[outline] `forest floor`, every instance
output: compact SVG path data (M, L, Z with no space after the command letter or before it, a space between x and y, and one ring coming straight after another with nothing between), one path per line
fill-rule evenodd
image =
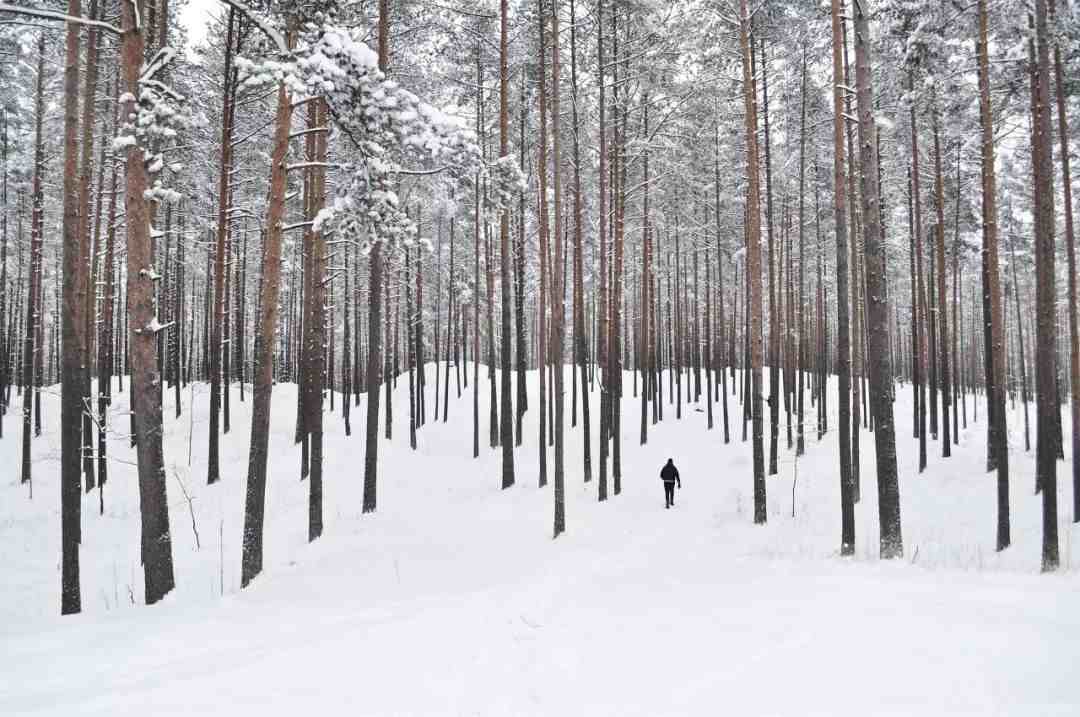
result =
M840 508L836 454L835 382L829 396L830 430L820 443L808 422L807 454L795 462L781 414L779 475L768 478L768 525L753 526L750 442L742 443L741 409L731 400L731 444L724 446L720 408L712 432L706 432L705 395L676 421L674 405L639 447L640 400L631 397L632 374L625 375L622 493L598 504L595 451L593 482L582 482L580 428L567 430L566 534L552 541L552 487L538 488L536 373L531 373L524 445L515 452L517 485L500 491L500 453L488 447L488 381L480 369L481 456L472 459L470 388L450 404L450 422L430 422L418 431L418 450L408 448L408 379L399 379L393 402L393 441L380 446L378 512L361 516L365 401L353 409L353 436L345 438L339 410L326 416L325 533L315 544L307 544L307 483L299 481L299 451L292 441L297 400L295 385L274 387L263 573L247 590L239 591L241 529L251 402L232 392L232 430L222 442L222 482L205 486L208 390L200 384L183 391L184 416L173 421L173 393L166 392L166 462L177 589L156 607L142 607L138 504L133 454L124 436L128 392L117 396L104 515L98 515L98 491L84 496L81 558L83 615L59 617L59 403L55 386L44 395L45 431L34 443L34 498L18 480L20 417L15 409L5 418L0 463L8 466L0 487L0 715L389 715L394 714L1077 715L1080 711L1076 679L1080 648L1080 527L1071 522L1070 462L1059 463L1061 572L1040 576L1041 498L1033 495L1034 451L1024 453L1022 412L1010 413L1012 548L995 553L995 477L984 472L985 416L968 401L968 425L949 459L942 459L940 442L929 443L929 469L918 475L909 386L898 386L899 469L905 558L879 561L873 434L861 431L862 501L856 506L856 557L839 558ZM658 470L672 456L684 480L673 510L665 510ZM434 365L430 365L428 411L434 410Z

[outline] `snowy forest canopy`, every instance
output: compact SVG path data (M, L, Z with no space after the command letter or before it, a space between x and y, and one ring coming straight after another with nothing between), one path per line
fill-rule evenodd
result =
M500 487L553 480L554 536L566 531L565 482L594 480L600 501L621 491L623 445L644 444L664 415L702 401L723 442L752 440L753 521L767 522L766 477L813 438L836 437L842 516L840 554L854 553L861 436L876 457L881 558L903 556L896 445L918 446L920 468L947 458L974 401L983 406L986 468L997 473L996 548L1010 547L1009 470L1034 444L1037 486L1045 497L1041 568L1058 568L1056 462L1079 448L1080 394L1072 161L1080 144L1080 12L1072 0L676 0L428 1L204 3L205 15L177 0L0 3L0 129L3 153L0 252L0 406L21 443L20 482L29 489L41 472L61 471L63 612L79 612L80 492L97 488L103 514L114 438L136 447L146 602L156 602L174 588L163 422L182 416L182 389L205 384L210 407L203 482L245 480L241 581L245 585L262 571L268 452L274 384L296 383L295 439L310 492L308 539L322 535L323 432L352 434L353 408L364 407L363 513L377 510L378 443L405 429L415 449L428 422L446 420L452 375L474 393L454 411L472 418L472 453L501 452ZM246 476L223 476L219 455L235 398L253 403ZM62 410L59 463L30 459L41 424L41 394L58 385ZM537 475L522 473L523 415L539 414ZM401 377L409 382L409 416L391 416L391 388ZM1008 435L1006 404L1023 404L1023 438ZM583 431L584 455L566 458L566 431ZM640 396L640 425L624 425L623 407ZM1080 471L1071 469L1075 515L1080 518ZM899 392L912 395L910 413L893 415ZM207 24L190 43L182 19ZM128 391L130 411L113 408L118 392Z

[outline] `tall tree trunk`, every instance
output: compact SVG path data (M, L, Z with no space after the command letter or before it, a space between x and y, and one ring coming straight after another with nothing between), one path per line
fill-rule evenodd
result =
M1036 450L1036 471L1043 498L1043 531L1042 568L1044 572L1056 570L1059 565L1056 470L1057 444L1055 413L1059 413L1057 397L1055 352L1057 327L1055 308L1055 217L1052 163L1052 133L1049 91L1050 87L1049 35L1046 0L1035 0L1035 15L1037 51L1033 160L1034 166L1036 271L1036 344L1038 428Z
M558 0L552 0L552 136L555 230L554 235L554 268L563 267L563 272L553 271L552 332L552 361L554 365L554 389L555 414L552 428L554 435L554 520L553 537L557 537L565 531L564 418L565 407L563 350L564 346L565 300L564 223L562 219L562 176L560 130L560 49ZM505 12L506 0L501 0L503 9L503 47L505 47ZM505 322L508 327L509 320L507 311Z
M618 70L621 64L625 67L625 60L620 59L618 39L619 4L612 4L611 18L613 71L612 81L613 135L611 169L611 208L613 212L613 228L609 230L613 244L609 299L611 303L609 323L610 335L608 341L611 375L609 407L609 438L611 442L612 472L612 491L615 496L621 494L621 403L623 383L623 348L622 309L624 294L625 174L626 147L625 134L628 100L619 93L620 83ZM624 58L626 50L624 42Z
M752 403L753 446L754 522L763 525L767 519L761 395L762 339L760 327L761 313L761 281L759 181L757 139L757 110L750 54L750 37L751 21L746 0L740 0L740 43L742 51L742 72L744 88L745 135L748 161L747 228L747 267L746 274L750 300L748 306L748 335L751 377L752 384L748 403Z
M510 284L511 256L509 233L509 208L505 207L500 211L500 274L501 336L500 359L501 376L500 439L502 450L502 489L508 488L514 484L514 423L511 390L512 386L511 365L511 288ZM500 0L500 73L499 143L500 161L509 161L508 57L507 40L507 0Z
M446 423L448 419L449 377L449 368L451 360L451 344L453 344L454 363L457 367L458 389L458 395L460 399L460 362L458 358L456 337L454 336L455 318L455 313L457 309L454 266L455 262L455 217L451 214L449 227L450 239L450 261L448 277L448 304L446 346L446 367L444 375L443 422Z
M804 378L806 371L806 349L805 292L804 269L805 263L804 246L806 123L806 104L807 70L806 49L804 45L802 55L800 101L799 178L799 264L798 287L798 366L796 456L802 456L805 451L804 424Z
M0 111L0 169L0 438L3 438L3 416L7 414L11 376L11 332L8 323L8 275L7 271L9 198L8 191L8 162L9 150L8 133L9 117L6 108Z
M111 390L113 355L115 300L115 233L117 194L117 167L115 162L111 162L109 201L105 239L101 268L103 285L100 328L98 338L98 414L100 422L98 426L98 468L99 512L103 513L103 487L108 478L107 453L109 424L108 419L108 410L111 404ZM109 137L115 134L118 114L114 109ZM180 312L176 311L176 327L180 326ZM177 290L182 291L182 284L178 283ZM114 87L119 87L119 76ZM175 385L179 388L179 375Z
M391 252L387 257L384 268L384 294L383 299L385 307L383 328L384 332L384 384L385 389L384 400L384 434L387 441L392 439L392 387L396 385L398 361L398 346L396 329L399 325L397 307L399 302L396 296L392 311L390 291L394 268L395 253Z
M912 200L914 211L914 234L917 305L916 330L918 337L917 358L920 380L919 403L919 472L925 471L927 463L927 409L927 396L926 385L928 368L927 331L928 308L926 291L924 285L923 252L918 139L915 104L913 99L909 108L910 116L912 147L912 166L911 170ZM913 89L915 85L910 73L908 79L909 89Z
M418 379L415 369L416 360L414 334L416 327L413 305L412 288L408 280L411 269L411 248L407 246L404 248L405 258L405 280L404 285L406 308L406 340L405 344L406 364L406 371L408 375L409 395L409 431L410 449L417 450L416 431L418 418L417 405L417 387Z
M310 444L309 465L309 507L308 540L313 541L321 536L323 527L322 502L323 395L326 378L326 353L325 317L327 273L326 266L326 241L322 232L311 230L305 238L309 245L308 258L311 266L309 291L305 297L305 314L303 324L305 334L301 362L303 376L303 427ZM326 132L311 132L307 137L314 166L310 172L307 220L312 222L325 205ZM320 99L308 104L308 129L321 129L327 120L325 106Z
M618 37L620 4L612 4L611 18L613 69L612 73L613 127L611 206L614 211L614 228L610 234L613 239L613 260L610 297L611 307L609 348L612 374L609 436L612 443L612 489L614 496L621 493L621 400L623 392L623 348L622 307L625 295L624 252L626 189L626 129L629 110L629 92L620 93L619 66L624 68L623 78L629 77L627 44L630 23L622 22L624 34L623 53L620 59Z
M136 143L126 150L125 224L127 229L127 309L130 329L131 397L137 454L142 531L141 540L146 603L152 604L164 597L175 585L172 564L165 471L163 458L161 389L157 358L157 321L154 296L156 274L152 250L149 201L143 196L149 182L143 148ZM139 81L144 58L144 35L136 20L137 8L131 3L123 3L122 8L123 33L121 53L126 95L133 98L140 95ZM128 101L121 115L129 118L136 110L134 102ZM65 307L65 322L70 320L71 308ZM69 361L66 348L63 360Z
M861 159L861 193L864 224L865 259L868 302L869 358L871 407L873 412L880 534L880 555L885 559L902 557L903 551L892 401L893 378L889 344L889 310L886 298L886 278L885 245L881 230L876 129L873 114L872 72L869 47L869 24L863 3L856 1L854 5L855 59L859 117L859 139Z
M81 609L79 570L79 549L81 541L81 509L80 490L83 369L85 358L85 321L80 321L85 303L85 267L82 263L81 246L78 231L78 92L80 41L80 25L74 22L67 22L64 82L64 154L62 235L63 239L63 286L61 406L61 533L62 571L61 614L79 613ZM80 0L68 0L68 16L80 16L82 12Z
M230 183L232 164L232 102L233 98L232 65L234 26L234 9L229 9L225 47L221 141L221 158L217 204L218 209L214 266L213 316L209 351L210 377L210 398L208 438L207 479L208 485L217 482L220 477L219 449L222 382L221 370L222 352L222 329L226 299L224 288L225 259L231 194Z
M364 478L363 486L362 513L375 512L377 504L378 431L379 415L379 395L383 374L382 314L383 286L385 272L384 261L384 242L377 239L372 242L369 263L368 294L369 301L368 324L368 355L367 368L364 384L367 395ZM381 72L386 73L388 66L388 47L389 33L388 0L379 0L378 33L378 64Z
M601 372L601 398L599 434L599 464L598 497L601 502L607 499L607 471L610 389L609 385L611 378L608 363L608 292L607 229L609 208L608 203L608 157L605 86L606 76L603 29L605 16L605 0L597 0L597 36L598 58L597 68L599 97L598 106L599 115L598 128L600 141L599 156L599 203L598 240L599 262L599 293L597 339L597 357Z
M44 142L43 130L44 112L44 71L45 33L41 31L38 40L38 58L36 71L34 172L31 193L31 233L27 283L25 320L23 326L23 350L21 364L22 399L21 483L27 483L32 497L31 421L32 417L35 351L41 351L40 345L35 349L37 326L42 311L37 302L41 280L41 268L43 257L43 220ZM76 573L75 596L77 613L78 585ZM64 504L68 510L77 510L79 506ZM69 499L66 483L62 498ZM78 496L78 476L74 495ZM74 562L77 570L77 548ZM78 526L76 521L76 538Z
M851 125L845 122L848 167L846 203L848 210L848 222L847 235L849 248L848 285L850 289L849 328L851 355L851 372L853 379L851 387L851 469L854 503L861 501L860 420L861 416L860 391L863 374L861 343L863 329L860 310L860 290L861 286L859 241L860 229L857 207L859 199L856 183L860 174ZM849 87L851 83L847 35L847 15L846 0L841 0L841 11L843 18L841 28L844 86ZM851 92L844 91L844 111L846 115L852 115Z
M349 268L349 251L347 247L342 250L343 270L343 290L342 294L343 308L343 331L342 354L342 415L346 437L351 436L351 399L354 388L352 325L350 321L351 309L351 295L349 281L350 277ZM435 343L437 360L438 337L439 333L437 328ZM436 375L438 379L438 367L436 363ZM359 362L359 355L354 359ZM357 266L357 281L359 273Z
M649 239L650 232L649 193L648 104L648 94L643 95L643 132L646 144L643 151L643 173L644 181L643 206L641 286L638 339L639 347L637 358L642 377L640 428L639 442L642 446L648 441L648 406L649 392L647 387L651 376L648 363L645 359L649 333L649 298L651 250ZM710 429L711 427L711 400L710 402Z
M1027 376L1027 352L1020 303L1020 286L1016 272L1017 259L1015 251L1014 236L1009 232L1010 267L1012 276L1012 287L1016 319L1017 347L1016 358L1019 363L1019 373L1020 391L1024 414L1024 430L1025 452L1030 452L1029 411L1028 407L1029 399L1029 386ZM1038 492L1038 482L1036 482L1036 492ZM1011 208L1008 213L1011 217Z
M1080 326L1078 322L1078 300L1076 257L1076 244L1072 198L1071 177L1065 95L1065 81L1060 47L1055 38L1054 51L1054 65L1061 168L1062 175L1066 255L1067 259L1068 305L1070 369L1071 419L1072 432L1071 449L1074 503L1073 508L1073 522L1080 522L1080 422ZM1055 0L1050 0L1050 14L1056 18Z
M836 230L837 365L839 383L839 452L842 528L841 555L854 555L855 546L854 503L854 483L851 464L850 415L851 386L850 371L850 338L848 302L849 290L848 284L847 185L844 138L844 101L842 52L843 52L841 0L831 0L832 33L834 136L834 218Z
M494 249L492 245L490 223L485 219L483 226L486 288L487 340L487 360L489 388L489 444L491 448L498 448L500 439L499 404L499 386L496 376L496 363L495 338L496 328L494 310L495 297L494 292L496 280L495 271ZM487 200L487 179L483 183L485 205Z
M478 172L474 180L474 220L473 224L474 266L474 282L472 294L473 322L474 333L473 338L473 458L479 458L479 398L480 322L479 317L480 295L480 198L480 177ZM478 37L475 54L476 66L476 135L482 138L482 100L483 90L480 57L480 46Z
M91 380L93 357L94 304L93 261L91 242L90 201L93 167L93 128L96 116L95 107L98 67L98 31L92 26L87 28L86 66L83 93L81 161L79 171L78 223L84 300L78 318L84 323L83 334L85 360L83 364L82 427L82 472L87 493L95 486L95 477ZM91 19L98 16L98 0L91 0L89 11Z
M547 380L546 374L549 361L546 310L548 302L549 278L549 221L547 191L547 116L546 37L545 28L548 18L544 0L538 0L538 11L540 71L538 99L540 108L538 175L539 197L539 249L540 277L537 339L538 343L537 362L539 377L539 477L538 481L540 488L547 484L547 415L548 411ZM560 221L556 215L556 225Z
M721 380L722 411L724 431L724 445L730 443L728 400L728 372L724 370L725 362L735 369L731 358L733 351L728 354L730 360L726 362L722 359L725 353L724 320L725 315L724 304L724 289L722 252L720 247L721 235L721 215L720 204L721 196L719 158L720 131L718 121L715 128L714 155L714 180L715 226L717 250L718 305L717 314L719 326L718 369ZM734 329L730 333L732 343L734 340ZM735 285L739 284L736 277Z
M266 475L275 339L277 328L282 238L287 184L287 155L292 114L291 97L282 83L278 88L271 162L271 172L260 289L259 316L255 339L254 355L252 420L244 519L241 586L245 587L261 572L265 505ZM290 46L293 39L295 19L290 19L287 33ZM368 479L365 474L365 498Z
M762 96L764 125L766 196L766 214L768 245L769 334L769 349L768 353L770 377L769 382L770 434L768 475L777 474L777 461L779 425L779 384L780 368L779 359L780 347L779 314L777 308L777 284L775 274L776 268L772 190L771 154L768 91L768 67L764 38L760 43L761 51L760 73L762 80Z
M527 348L524 304L525 304L525 215L526 210L524 189L519 194L519 207L514 257L515 281L515 342L517 378L516 386L517 392L515 444L522 445L522 420L528 406L527 379ZM519 166L525 167L525 73L522 73L519 100ZM589 449L587 444L584 452L588 457Z
M942 457L951 457L950 404L951 399L948 322L947 307L945 244L944 201L941 153L937 105L936 99L933 110L935 163L935 188L937 220L936 246L937 284L937 343L939 348L941 404Z
M570 0L571 50L571 79L574 201L573 296L574 326L573 335L572 360L580 366L581 386L583 444L583 464L584 482L590 482L592 477L591 458L591 426L590 395L588 381L588 363L584 308L583 250L582 239L582 205L580 169L576 35L576 9L575 0Z

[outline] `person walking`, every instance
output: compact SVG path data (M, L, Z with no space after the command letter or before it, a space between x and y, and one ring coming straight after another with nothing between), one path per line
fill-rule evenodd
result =
M674 502L674 492L676 485L681 489L681 481L678 469L674 466L673 459L669 458L661 470L660 475L664 486L665 496L665 508L667 509L673 506Z

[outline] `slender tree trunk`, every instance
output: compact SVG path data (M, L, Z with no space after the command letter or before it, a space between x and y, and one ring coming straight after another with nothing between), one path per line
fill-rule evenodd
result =
M309 441L309 508L308 541L313 541L321 536L323 527L322 510L323 395L326 378L326 353L325 317L327 272L326 267L326 241L322 232L311 230L304 239L309 243L310 279L309 293L305 296L305 314L303 324L305 335L301 364L304 377L302 398L304 438ZM306 136L315 166L311 171L307 219L313 221L325 204L325 188L326 132L315 132ZM317 100L308 104L308 128L320 128L327 122L324 102Z
M918 337L918 367L920 378L919 405L919 472L925 471L927 463L927 424L927 398L926 383L928 367L927 335L928 311L927 297L924 282L922 225L919 166L918 138L915 105L913 100L910 106L910 115L912 146L912 167L911 171L912 193L912 200L914 207L914 245L915 245L917 309L916 325ZM909 75L909 88L914 86L913 78Z
M780 350L779 315L777 308L777 284L775 274L776 261L775 252L772 188L771 153L768 90L768 66L764 38L760 44L761 52L760 74L762 79L762 91L765 151L766 213L768 244L769 337L769 396L768 401L770 412L769 475L775 475L777 471L777 446L779 430L779 385L780 365L778 361Z
M583 466L584 482L590 482L592 477L591 456L591 424L590 395L588 383L588 364L584 309L584 292L582 226L582 203L580 169L576 34L576 0L570 0L571 76L574 199L573 298L574 322L572 360L580 366L583 445Z
M66 50L64 80L64 163L63 186L63 278L61 416L61 541L62 566L61 609L62 615L81 612L79 568L79 552L81 540L80 460L81 444L83 377L86 343L84 334L86 322L80 321L85 303L85 280L78 229L78 176L77 172L78 126L78 92L80 41L80 25L68 21L66 29ZM68 0L68 16L82 15L80 0Z
M515 445L522 445L522 420L528 406L527 379L527 347L525 317L525 235L525 191L520 191L519 196L519 206L515 248L515 323L516 339L515 343L517 376L517 393ZM525 167L525 73L522 73L519 107L519 166ZM586 444L584 453L588 456L589 448Z
M799 178L799 264L798 287L798 368L796 457L805 454L804 419L804 378L806 371L806 327L805 316L806 310L804 289L805 285L804 276L805 256L804 252L805 168L806 140L806 104L807 70L806 49L804 45L802 55L800 101Z
M511 391L511 291L510 281L511 257L509 230L509 208L505 207L500 211L500 275L501 337L500 360L501 373L500 440L502 448L502 489L514 485L514 422ZM500 72L499 147L500 161L509 161L509 108L507 29L507 0L500 0Z
M83 335L85 358L83 365L82 426L82 470L86 491L90 492L95 485L95 478L91 376L93 357L94 306L93 257L91 244L90 199L93 169L93 127L96 116L95 107L98 67L98 31L89 26L86 30L87 40L83 95L81 161L79 170L78 231L80 246L84 302L80 308L79 318L84 324ZM98 0L90 0L89 16L94 19L98 14Z
M41 351L40 345L35 349L37 327L42 310L37 301L41 279L41 267L43 259L43 214L44 210L42 189L44 178L44 138L43 134L44 106L44 70L45 36L43 30L39 35L35 98L35 132L34 171L31 193L31 231L26 298L26 310L23 328L23 350L21 364L22 399L21 483L27 484L32 497L31 420L32 416L35 351ZM67 517L73 509L78 518L78 506L63 502L62 507L63 517ZM74 612L78 612L78 581L75 573L75 606ZM63 486L62 499L70 500L68 485ZM76 544L75 567L77 571L78 559ZM78 497L78 475L74 494ZM76 521L75 528L77 538L78 525Z
M962 327L962 309L959 285L961 270L959 261L960 253L960 198L962 190L961 183L961 147L957 146L957 169L956 184L957 198L955 202L954 237L952 256L952 323L953 329L951 337L951 354L950 359L953 370L952 390L950 395L953 403L952 420L952 439L954 444L958 444L959 434L959 414L963 411L964 428L966 429L966 401L962 395L963 383L963 371L959 363L958 344Z
M881 231L876 130L873 114L872 72L869 47L869 24L863 3L857 1L853 4L854 18L856 76L859 117L859 139L862 171L861 192L864 223L865 257L868 303L870 391L874 422L875 456L877 472L881 557L885 559L902 557L903 552L892 402L893 377L889 347L889 308L885 298L886 280L885 243Z
M1054 49L1054 65L1061 168L1062 175L1065 228L1064 240L1066 247L1068 295L1069 347L1071 424L1072 428L1071 451L1074 501L1073 508L1073 522L1080 522L1080 436L1080 326L1078 322L1078 301L1076 254L1076 244L1072 198L1071 176L1065 96L1065 80L1060 46L1055 40ZM1051 17L1056 18L1055 0L1050 0Z
M651 249L649 241L650 229L649 198L649 151L647 142L649 135L648 112L648 92L643 95L643 133L645 137L646 145L643 151L643 174L644 180L643 207L641 288L639 318L639 348L637 359L642 377L640 428L639 440L641 445L647 444L648 436L648 404L649 392L647 388L650 374L647 363L644 359L649 333L649 298ZM709 427L712 428L711 401L710 389L709 416Z
M451 344L454 344L454 362L457 369L458 385L458 398L460 398L460 362L458 358L456 338L453 334L455 313L457 309L454 266L455 262L455 217L451 215L449 229L450 237L450 262L448 278L448 301L446 359L446 367L444 376L443 419L444 424L448 419L449 377L449 368L451 360Z
M598 127L600 141L599 156L599 219L598 224L599 278L599 293L597 339L597 357L601 372L601 399L600 416L598 497L601 502L607 499L607 462L608 450L610 373L607 362L608 318L609 299L608 294L607 228L608 220L608 157L605 86L606 80L605 53L603 30L605 15L605 0L597 0L597 44L598 60L597 65L599 100L598 105L599 118Z
M282 238L287 184L286 165L292 114L291 98L282 83L278 88L274 133L271 158L271 172L260 290L259 319L256 329L254 355L252 420L245 502L241 586L246 587L261 571L270 413L270 405L273 383L274 338L277 330ZM291 19L287 37L291 46L294 32L292 25L295 21ZM365 500L367 493L367 475L365 475ZM369 404L376 403L369 394Z
M406 280L404 285L406 308L406 371L408 375L409 395L409 434L410 448L415 451L417 446L416 431L418 418L417 405L417 391L418 377L415 370L416 360L414 334L416 327L413 305L412 289L408 280L411 269L411 248L406 246L404 250L405 254L405 272Z
M939 349L939 373L941 396L941 409L942 453L943 457L951 457L950 404L951 398L948 324L947 307L945 245L944 204L943 182L937 104L935 99L933 116L934 126L935 174L935 188L937 220L936 248L937 282L937 342Z
M751 389L747 401L752 404L753 444L754 519L755 524L763 524L767 521L765 474L762 427L761 393L762 339L760 327L761 313L761 282L759 182L757 139L757 110L750 54L750 29L751 21L746 0L740 0L740 43L742 50L742 71L744 90L745 131L748 162L747 229L747 284L749 288L748 321L748 335L751 377Z
M1033 120L1036 270L1036 343L1038 431L1036 449L1036 474L1043 498L1043 531L1042 568L1044 572L1055 571L1059 565L1056 470L1057 444L1055 413L1060 414L1057 398L1055 359L1057 325L1055 310L1055 217L1051 143L1052 133L1049 89L1050 85L1049 35L1046 0L1035 0L1035 16L1037 47L1035 114Z
M479 198L480 188L479 172L474 179L474 222L473 226L474 262L474 282L472 295L473 321L474 334L473 339L473 458L479 458L479 398L480 322L479 318L480 294L480 202ZM477 136L482 138L482 97L483 91L479 41L478 38L475 57L476 61L477 92L476 90Z
M495 262L489 223L485 220L483 228L486 284L487 344L487 360L489 387L489 444L491 448L499 447L500 435L498 382L496 378L496 366L495 337L496 327L494 313ZM487 193L487 179L484 183L485 204Z
M1019 365L1020 391L1024 412L1024 430L1025 452L1030 452L1030 438L1028 405L1029 401L1026 354L1023 324L1020 305L1020 287L1017 276L1016 268L1017 260L1013 238L1011 233L1009 237L1010 265L1012 276L1012 286L1016 318L1018 355ZM1039 492L1039 485L1036 481L1036 492Z
M565 531L565 466L564 425L565 402L564 381L565 372L563 363L565 326L565 261L562 204L562 180L560 114L560 48L558 0L552 0L552 135L555 230L554 235L554 268L563 267L563 272L554 272L552 311L552 361L554 365L554 393L555 411L553 428L554 436L554 520L553 537L557 537ZM502 0L504 11L503 37L505 46L505 6L506 0ZM507 311L505 322L508 327L509 320Z
M831 7L833 50L834 170L834 218L836 230L837 364L839 383L839 454L842 526L841 555L853 555L855 549L854 494L855 489L851 465L850 414L851 387L850 370L850 338L848 302L849 290L848 284L847 185L844 139L844 102L842 53L843 49L841 7L841 0L832 0Z
M397 311L392 312L390 289L394 268L395 252L390 252L385 261L383 285L384 295L383 299L385 307L383 328L384 332L384 380L383 384L385 388L384 405L384 434L387 441L391 440L392 436L393 415L392 388L396 383L398 363L398 348L396 328L399 324ZM393 309L399 304L396 296Z
M539 379L539 487L547 485L547 425L548 421L547 368L549 364L548 334L546 311L548 302L549 276L549 219L547 193L547 74L545 58L547 46L545 28L548 18L544 0L538 0L538 15L540 70L538 99L540 112L538 172L539 188L539 248L540 276L537 339L538 343L537 364ZM556 216L556 224L561 220Z
M384 257L385 243L377 239L371 245L369 264L368 296L369 300L368 325L368 354L367 369L364 381L367 397L364 476L362 506L362 513L375 512L377 505L377 488L379 397L383 375L382 313L383 283L385 276ZM380 71L386 73L388 65L388 0L380 0L378 26L378 62Z
M111 162L109 202L101 269L103 285L101 315L98 337L98 411L99 418L98 433L98 467L99 513L103 514L103 487L108 478L107 450L109 425L108 412L111 402L115 301L115 233L117 194L117 168L115 162ZM115 133L117 114L114 110L110 135ZM177 310L175 320L179 328L180 314ZM177 291L182 291L182 283L178 283ZM118 76L114 89L120 85ZM179 375L175 385L179 387Z
M233 83L232 56L234 29L234 9L229 9L225 47L221 141L221 159L217 201L218 209L214 266L213 318L209 351L210 377L209 441L207 464L207 482L211 485L220 479L219 443L220 439L222 334L226 299L224 287L225 260L231 195L230 182L232 163L232 119Z
M845 122L848 167L846 203L848 210L848 221L847 234L849 249L848 270L849 274L848 283L850 290L849 321L851 374L853 379L851 386L851 431L850 435L853 499L856 504L861 500L860 420L861 416L860 391L863 373L861 342L863 329L862 325L859 299L861 286L859 241L860 229L857 207L860 198L855 184L860 174L851 125ZM847 36L847 9L845 0L841 0L841 12L844 17L841 28L844 86L850 86L851 82ZM852 115L851 92L844 92L844 113Z
M174 588L174 581L162 441L162 409L157 357L157 322L154 297L155 267L151 248L150 205L143 195L149 184L143 147L135 143L126 150L125 222L127 230L127 306L130 329L129 348L132 374L131 397L135 425L142 531L141 539L146 603L154 604ZM125 90L129 97L140 96L139 82L143 60L144 38L135 16L136 8L129 2L122 5L123 34L121 51ZM129 116L137 110L130 100L122 111L122 116ZM65 362L69 355L65 349Z
M8 131L9 119L7 110L3 108L0 112L0 134L0 189L0 438L3 437L3 418L7 413L9 402L9 390L11 382L11 332L8 322L8 279L7 266L8 244L8 213L9 209L8 180L8 158L9 154Z

